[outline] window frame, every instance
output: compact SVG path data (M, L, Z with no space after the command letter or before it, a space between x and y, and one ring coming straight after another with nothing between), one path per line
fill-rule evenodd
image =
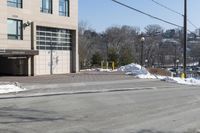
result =
M60 5L61 1L60 3L61 0L59 0L59 16L63 16L70 17L70 0L64 0L64 5L65 3L64 7L65 5L65 10L63 11L60 10Z
M53 0L40 0L43 2L40 2L40 12L49 14L53 14ZM48 5L49 7L49 9L44 8L44 3L45 1L49 1Z
M23 0L16 0L16 2L10 1L12 0L7 0L7 6L12 7L19 8L23 8Z
M16 34L12 34L8 33L8 27L7 30L7 34L8 40L23 40L23 21L21 20L9 18L7 20L7 26L10 26L8 24L8 20L11 20L16 22L16 26L15 24L16 28ZM19 28L20 26L20 30L19 32Z

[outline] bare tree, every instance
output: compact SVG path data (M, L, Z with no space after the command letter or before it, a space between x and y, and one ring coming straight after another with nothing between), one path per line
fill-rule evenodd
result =
M115 62L120 65L121 64L127 64L126 63L126 61L125 61L123 56L127 56L125 57L130 59L127 60L127 63L130 63L134 61L135 48L135 41L139 32L139 29L134 27L128 26L115 26L108 28L103 34L105 43L107 47L106 46L107 54L107 59L109 59L109 55L109 53L113 53L111 55L116 57ZM122 63L122 59L123 59L123 63Z
M200 62L200 51L199 53L200 49L200 43L196 44L192 44L190 47L190 51L189 54L191 58L192 56L193 63L195 61Z
M119 65L123 65L134 62L140 63L141 57L140 59L141 51L141 36L139 28L130 26L114 26L107 28L103 33L98 33L90 28L89 28L88 24L84 22L79 22L79 51L81 68L91 66L91 62L96 62L96 58L109 61L115 61L115 63ZM144 46L144 60L148 59L148 66L161 65L176 63L176 59L179 59L181 63L182 49L182 32L180 29L170 30L164 31L162 27L158 25L149 25L145 27L145 31L143 35L145 37ZM195 58L195 60L199 60L199 53L196 46L195 48L191 48L191 56ZM99 65L99 60L98 63Z
M100 42L101 41L98 33L90 28L86 22L80 22L79 25L79 54L80 68L89 67L91 66L91 59L93 55L97 50L98 52L97 48L98 50L98 45Z
M149 25L145 27L145 35L146 33L145 42L145 46L144 55L145 59L149 60L148 61L148 64L151 66L157 64L159 61L159 55L158 57L159 51L159 45L162 39L163 29L161 26L157 25Z

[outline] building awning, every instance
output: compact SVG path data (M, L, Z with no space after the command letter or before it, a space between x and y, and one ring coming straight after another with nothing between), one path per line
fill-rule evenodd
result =
M37 50L23 50L9 49L0 49L0 56L8 57L11 56L32 56L40 54L39 53L39 51Z

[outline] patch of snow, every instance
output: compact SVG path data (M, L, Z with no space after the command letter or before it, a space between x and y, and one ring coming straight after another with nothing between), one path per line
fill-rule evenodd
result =
M110 69L106 69L98 68L95 70L102 72L112 72L114 70Z
M168 77L166 76L154 75L157 79L163 80Z
M113 70L112 69L108 69L96 68L91 68L93 69L89 69L79 70L82 72L98 72L96 71L103 72L113 72Z
M145 74L141 74L134 76L141 79L156 79L156 76L152 75L153 74L149 74L143 75Z
M94 71L98 71L95 69L83 69L79 71L83 72L87 72Z
M0 94L10 93L13 92L18 92L26 90L24 89L23 89L18 86L11 84L7 84L5 85L0 85Z
M132 75L136 77L136 78L145 79L158 79L162 81L172 82L174 83L190 85L200 85L200 79L190 78L183 79L179 77L170 77L166 76L154 75L150 74L146 68L142 67L138 64L133 63L131 64L127 64L129 65L122 66L119 68L114 70L110 69L105 69L99 68L91 69L81 70L84 71L92 71L109 72L124 72L128 75Z
M116 70L119 71L126 72L126 74L135 76L135 77L143 79L158 79L163 81L172 82L180 84L193 85L200 85L200 79L190 78L183 79L179 77L170 77L166 76L154 75L150 74L146 68L140 66L140 65L132 63L133 64L131 64L124 66L123 66Z
M198 79L193 78L189 78L183 79L179 77L166 77L166 78L162 80L169 82L173 82L181 84L190 85L200 85L200 80Z

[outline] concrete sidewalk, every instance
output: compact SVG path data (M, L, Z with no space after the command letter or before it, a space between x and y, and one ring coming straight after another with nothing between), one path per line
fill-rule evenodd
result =
M64 88L69 88L82 87L86 85L94 85L98 83L98 85L100 84L104 85L105 84L109 84L105 82L113 82L112 84L121 80L123 81L126 80L131 80L136 79L132 76L126 75L124 73L114 72L80 72L82 73L70 74L57 75L39 76L32 77L16 76L6 76L0 77L0 84L17 84L17 86L22 86L20 87L25 88L28 90L41 89L45 89Z
M13 96L43 95L56 94L68 94L91 93L111 92L116 91L122 91L137 90L150 89L154 88L154 85L159 84L158 80L154 79L139 79L135 78L132 76L117 72L82 72L77 74L55 75L46 76L24 77L0 77L0 82L20 83L17 85L19 86L26 89L26 91L24 91L17 93L8 94L8 95Z
M154 80L146 79L139 79L135 78L132 76L126 75L122 73L118 73L114 72L115 73L95 72L87 72L83 73L74 74L58 75L44 76L28 77L0 77L0 81L3 82L15 83L15 84L19 82L19 86L21 86L21 88L25 88L27 90L20 92L16 93L4 94L4 96L13 97L41 96L46 95L74 94L91 93L101 93L105 92L124 91L142 90L147 89L153 89L155 88L148 85L146 85L150 82L153 82L149 84L155 84L154 81L156 82L159 80L152 79Z

